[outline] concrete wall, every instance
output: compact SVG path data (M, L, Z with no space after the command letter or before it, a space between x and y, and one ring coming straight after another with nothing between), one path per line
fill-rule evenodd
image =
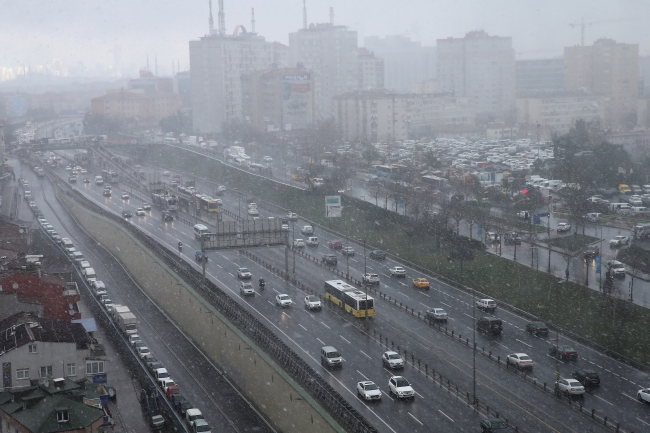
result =
M223 370L227 376L279 430L288 433L312 432L316 433L345 432L330 415L268 356L171 270L152 253L114 223L86 209L62 194L58 196L79 224L122 263L137 283L202 350L216 364Z

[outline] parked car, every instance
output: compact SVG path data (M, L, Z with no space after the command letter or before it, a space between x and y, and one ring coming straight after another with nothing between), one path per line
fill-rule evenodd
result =
M600 386L600 378L597 372L590 370L576 370L572 375L572 377L581 383L584 387L591 386Z
M571 225L567 223L559 223L556 228L556 232L559 233L566 233L570 231L571 229Z
M602 219L602 213L598 213L594 212L593 213L589 213L583 216L586 221L593 222L600 222Z
M374 250L369 253L369 257L372 259L382 260L386 259L386 252L385 252L381 250Z
M578 352L569 346L563 345L557 346L553 345L548 351L548 354L553 357L557 357L563 361L570 361L575 362L578 358Z

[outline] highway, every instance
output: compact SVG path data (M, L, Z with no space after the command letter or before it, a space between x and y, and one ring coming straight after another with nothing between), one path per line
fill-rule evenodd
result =
M378 361L383 350L373 335L380 334L415 356L466 391L471 391L472 350L382 300L377 300L378 317L367 322L366 335L328 310L316 313L305 312L299 303L305 294L236 251L209 252L208 274L220 287L230 290L235 298L266 320L291 347L308 360L316 369L381 431L426 431L426 426L445 425L445 431L466 431L477 426L481 416L468 408L464 401L449 398L447 391L435 386L409 362L403 373L412 383L418 394L413 403L390 402L387 394L381 404L369 406L355 398L355 382L366 378L373 380L386 392L389 374ZM502 412L523 431L605 431L587 418L570 409L565 401L550 396L482 356L477 356L477 396ZM636 391L648 383L647 375L560 336L560 343L572 344L581 354L577 364L560 364L561 375L568 377L577 368L595 368L602 377L602 387L589 391L583 402L586 407L619 422L626 431L642 431L650 427L646 408L635 400ZM389 259L382 262L368 259L368 269L381 275L380 291L421 312L427 307L444 307L450 314L449 329L469 337L472 332L472 296L433 280L433 288L428 293L411 288L409 280L422 275L408 268L406 281L390 278L387 269L397 263ZM524 330L526 320L502 309L496 313L504 322L504 332L500 338L489 339L477 334L478 347L503 358L509 353L521 351L529 354L536 363L532 374L541 382L553 383L556 361L546 355L552 337L542 339L529 336ZM199 247L188 226L177 222L162 224L155 208L145 217L133 217L132 221L174 251L179 240L191 248L184 249L188 255ZM332 273L298 255L296 259L296 278L322 294L323 280L336 278ZM242 265L252 269L254 280L263 276L268 283L266 291L248 299L239 298L236 268ZM102 196L99 188L89 184L77 184L78 188L95 201L118 213L125 207L139 207L139 201L132 197L126 205L116 193L109 199ZM324 344L332 344L344 354L345 366L341 371L330 372L320 367L317 350ZM261 248L250 251L279 268L284 268L284 252L282 248ZM358 254L350 260L350 273L353 278L360 279L364 266L361 246L353 245ZM283 310L272 303L277 290L289 294L297 304L289 310ZM307 248L316 255L329 250L326 245L334 236L317 229L320 246ZM226 194L224 208L237 212L237 200ZM202 185L197 178L198 190L213 191L214 185ZM339 255L339 269L345 269L345 260ZM300 220L295 226L306 224ZM280 215L265 214L261 217Z

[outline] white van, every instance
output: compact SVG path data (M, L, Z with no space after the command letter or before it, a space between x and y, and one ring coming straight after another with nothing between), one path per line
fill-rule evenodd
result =
M61 242L64 249L72 248L73 246L73 245L72 241L68 238L62 238Z
M193 228L194 234L196 239L200 239L204 236L210 234L208 227L202 224L195 224Z
M200 419L204 419L201 411L200 410L195 408L190 408L192 409L187 409L186 414L186 421L190 427L192 427L194 423L194 421Z
M97 279L95 271L92 267L86 267L88 268L84 268L82 272L83 272L85 278L89 283L91 280L95 280Z
M319 245L319 241L318 237L315 237L311 236L313 237L308 237L307 241L306 239L306 244L310 246L317 246Z
M616 212L622 214L626 215L630 213L632 208L631 207L629 204L622 203L617 209Z

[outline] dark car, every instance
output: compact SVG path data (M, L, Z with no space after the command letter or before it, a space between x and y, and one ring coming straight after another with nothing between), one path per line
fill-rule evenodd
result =
M542 322L533 322L526 324L526 331L534 335L539 336L547 336L549 332L549 330L546 324Z
M480 422L481 430L484 433L506 433L512 431L505 421L501 419L487 419Z
M160 361L154 360L156 361L148 362L147 365L150 371L155 371L155 370L160 368L164 368L164 366Z
M111 197L112 193L111 190L107 189L104 189L103 194L103 196L107 197Z
M130 210L123 210L122 212L122 216L125 218L131 218L132 216L132 214Z
M90 181L88 178L84 178L83 182L87 184L91 182Z
M481 317L477 322L477 330L480 332L493 334L497 335L502 332L502 323L501 319L496 318L492 317Z
M323 254L322 257L322 262L328 265L336 266L338 261L337 256L333 254Z
M382 260L386 259L386 252L385 252L381 250L374 250L369 253L369 257L372 259Z
M572 377L582 383L584 387L591 386L600 386L600 378L597 372L590 370L579 370L572 373Z
M504 243L507 245L521 245L522 241L521 237L515 232L509 232L504 234Z
M174 396L173 394L170 402L173 407L175 408L186 398L181 394L175 394Z
M174 217L173 216L170 212L166 211L163 211L162 214L162 220L165 221L173 221Z
M588 246L584 253L584 258L585 260L589 260L593 259L598 256L599 256L599 250L598 246L590 246L589 248Z
M556 347L555 345L549 348L548 355L555 357L557 356L560 360L565 361L577 361L578 357L578 352L569 346L565 346L561 345Z
M185 398L177 402L174 406L176 410L184 416L186 411L189 409L194 408L194 406L190 401Z

